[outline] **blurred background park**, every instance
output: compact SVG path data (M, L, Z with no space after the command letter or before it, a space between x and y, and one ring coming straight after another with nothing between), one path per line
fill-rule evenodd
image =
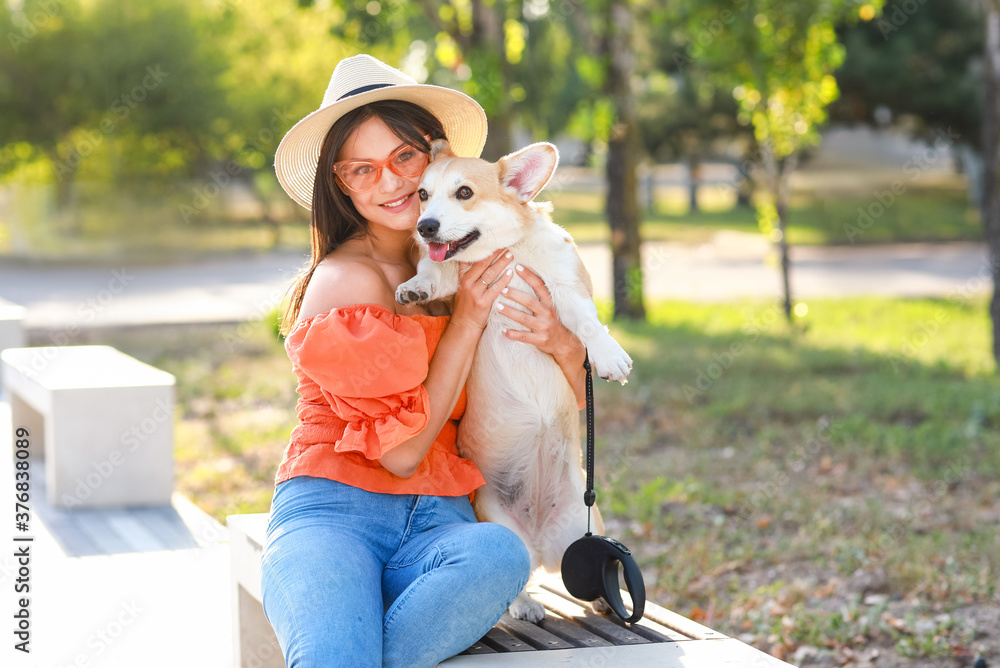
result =
M463 90L485 107L491 128L484 156L492 160L533 141L550 140L561 148L561 167L543 195L602 275L598 306L636 365L627 387L597 387L598 493L613 534L638 552L652 600L799 665L972 666L977 657L1000 666L1000 444L994 289L1000 240L1000 192L996 187L1000 112L1000 9L990 1L699 0L3 0L0 17L0 297L27 303L30 343L108 343L177 376L176 458L179 489L213 516L267 511L281 453L295 419L295 384L277 329L282 290L262 294L238 315L182 317L231 284L186 285L169 300L147 292L142 316L109 323L94 315L126 302L145 276L182 277L192 266L266 266L273 285L286 286L308 253L309 217L282 192L273 174L273 153L285 131L318 106L334 66L342 57L369 52L421 81ZM74 271L95 272L107 287L111 269L126 273L120 291L73 292ZM705 285L676 290L675 266L689 267ZM809 271L817 263L830 269L818 283Z

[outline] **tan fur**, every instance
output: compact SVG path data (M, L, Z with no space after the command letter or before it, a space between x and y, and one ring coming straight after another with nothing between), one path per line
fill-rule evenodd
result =
M502 330L522 327L494 309L480 341L467 383L467 408L458 430L459 453L475 461L487 482L475 495L475 508L478 519L504 524L522 538L532 557L532 565L557 573L565 548L587 530L578 412L575 395L558 364L535 346L507 339ZM625 383L632 361L600 323L592 299L592 283L569 234L550 220L551 204L531 202L553 173L559 155L551 144L534 144L495 163L456 157L435 141L436 156L424 174L421 187L427 198L421 205L421 220L437 219L440 228L433 242L457 241L478 230L480 237L453 257L437 264L426 256L426 240L417 235L424 249L416 277L398 287L396 297L401 304L414 303L413 295L424 294L427 300L438 299L458 289L457 261L477 261L506 246L513 252L515 261L533 270L544 279L561 322L584 342L597 376ZM509 610L516 618L539 621L545 610L522 591ZM510 287L532 293L530 285L516 273ZM469 200L456 199L455 192L464 185L475 193ZM593 529L600 534L604 529L596 506ZM523 308L503 295L497 298L508 308ZM504 185L511 177L519 188Z

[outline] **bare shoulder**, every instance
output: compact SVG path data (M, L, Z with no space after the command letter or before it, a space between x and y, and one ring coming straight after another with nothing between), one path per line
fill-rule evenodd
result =
M305 293L299 315L300 320L307 319L335 308L357 304L375 304L383 306L393 312L396 311L394 292L382 271L376 263L368 258L344 254L333 253L318 264Z

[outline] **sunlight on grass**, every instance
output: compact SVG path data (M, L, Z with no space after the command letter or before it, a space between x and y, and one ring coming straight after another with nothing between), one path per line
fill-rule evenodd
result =
M983 232L974 211L970 212L964 193L932 189L914 190L899 198L879 216L869 219L861 216L876 200L857 196L820 196L800 192L793 200L789 215L788 242L794 245L860 244L900 241L957 240L983 240ZM658 192L654 211L642 211L641 233L644 239L693 243L704 243L720 230L734 230L755 234L760 233L753 207L736 207L735 190L722 186L702 188L699 197L699 212L689 212L686 191L664 188ZM565 227L579 243L599 241L606 242L610 237L604 214L604 194L598 193L559 191L542 195L554 203L554 221Z
M926 299L898 300L888 303L883 298L853 298L848 309L836 301L828 300L809 301L810 313L802 322L808 329L809 340L819 346L844 349L860 346L867 350L887 355L888 370L897 374L905 364L910 366L946 364L970 375L995 373L995 366L990 354L992 332L986 313L987 297L983 295L970 300Z

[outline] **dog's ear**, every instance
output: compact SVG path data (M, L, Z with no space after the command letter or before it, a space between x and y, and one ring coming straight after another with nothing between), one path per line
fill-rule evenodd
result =
M554 145L542 142L536 143L500 159L500 179L503 186L513 189L522 202L527 202L533 199L544 187L550 179L558 163L558 151Z
M445 139L438 139L431 142L430 160L433 161L440 155L447 156L454 156L454 153L451 151L449 142Z

